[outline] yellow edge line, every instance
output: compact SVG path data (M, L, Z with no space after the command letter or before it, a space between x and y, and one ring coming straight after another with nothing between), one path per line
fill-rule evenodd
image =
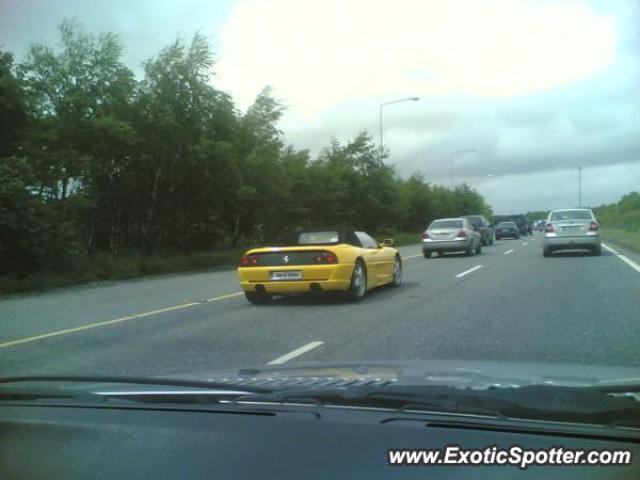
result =
M14 340L0 344L0 348L8 347L31 342L43 339L81 331L115 324L159 314L183 309L206 303L228 299L243 295L243 292L238 292L208 299L204 302L192 302L165 308L154 310L110 320L97 322L80 326L52 332L24 338Z
M168 312L189 308L203 303L207 303L219 301L237 297L243 295L243 292L237 292L207 299L203 302L192 302L154 310L110 320L102 321L47 333L0 343L0 348L4 348L44 339L68 334L115 324ZM421 254L402 257L404 260L421 256Z

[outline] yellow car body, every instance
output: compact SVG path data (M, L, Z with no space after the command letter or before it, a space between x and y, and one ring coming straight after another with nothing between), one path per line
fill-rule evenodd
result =
M295 245L291 246L255 248L247 251L243 257L242 263L237 270L240 284L245 293L260 293L268 296L286 294L326 291L348 291L352 285L356 263L364 265L366 281L366 291L376 287L393 283L397 273L396 260L402 268L401 258L396 248L375 243L375 248L369 243L369 248L342 242L335 244ZM335 260L333 262L322 261L323 259Z

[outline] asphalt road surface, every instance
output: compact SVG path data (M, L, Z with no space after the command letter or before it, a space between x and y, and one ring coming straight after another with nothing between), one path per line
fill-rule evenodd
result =
M239 291L235 270L160 277L95 286L86 286L0 300L0 375L98 374L143 376L193 374L269 364L321 363L441 359L514 361L640 367L640 257L616 247L604 249L601 257L566 252L543 259L540 236L503 240L472 257L453 255L424 260L419 245L400 248L405 260L404 285L398 289L384 288L371 292L362 302L353 304L334 298L282 298L267 306L251 306Z

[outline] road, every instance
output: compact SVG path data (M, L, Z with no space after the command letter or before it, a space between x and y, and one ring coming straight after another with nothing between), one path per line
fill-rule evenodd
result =
M405 260L404 286L373 291L364 301L354 304L331 298L294 298L278 300L267 306L251 306L240 293L234 270L160 277L8 298L0 301L0 375L44 374L173 375L287 363L452 359L522 361L640 367L640 258L626 251L604 249L601 257L567 253L543 259L540 235L516 240L503 240L472 257L451 255L425 260L418 245L400 248Z

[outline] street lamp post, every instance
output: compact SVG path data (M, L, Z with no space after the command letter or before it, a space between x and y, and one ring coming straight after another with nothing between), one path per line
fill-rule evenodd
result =
M409 97L395 100L387 102L381 104L379 110L379 118L380 140L380 151L383 152L383 109L385 106L397 103L409 101L418 101L420 97Z
M455 157L458 155L466 153L475 153L476 149L465 149L461 150L455 151L450 154L450 164L451 186L452 191L455 187L455 182L454 163Z
M578 166L578 207L581 208L582 206L582 166Z

